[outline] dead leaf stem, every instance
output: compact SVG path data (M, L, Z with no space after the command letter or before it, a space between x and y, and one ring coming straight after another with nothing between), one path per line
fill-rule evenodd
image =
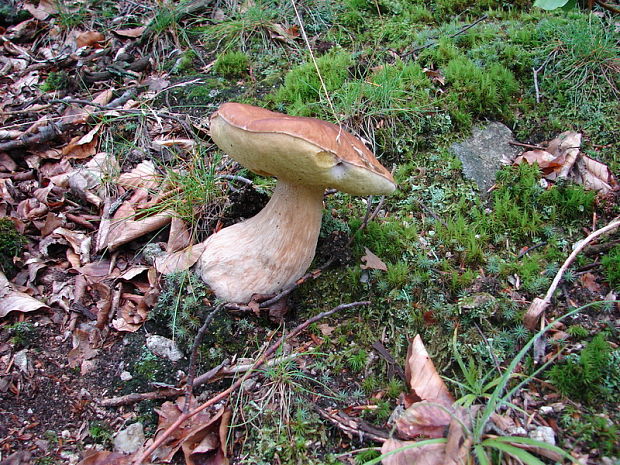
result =
M598 237L619 227L620 225L620 217L617 217L604 227L593 232L583 240L576 243L572 252L565 261L557 273L546 294L543 299L537 298L532 302L524 317L524 324L530 329L535 329L541 315L549 304L554 293L563 275L579 253L592 241Z

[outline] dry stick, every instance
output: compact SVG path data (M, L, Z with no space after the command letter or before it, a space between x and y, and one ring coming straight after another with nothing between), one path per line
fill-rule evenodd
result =
M483 21L489 17L485 14L472 23L465 26L456 32L447 37L452 38L462 34L479 23ZM437 44L436 40L440 38L437 36L430 39L435 42L428 43L422 46L415 48L410 52L408 52L403 55L404 57L426 49Z
M603 8L618 14L620 14L620 7L613 5L608 4L603 2L600 0L594 0L596 4L597 4Z
M530 149L535 150L546 150L546 148L541 146L523 143L511 141L507 142L511 145Z
M0 143L0 151L9 151L42 143L52 139L58 135L60 135L64 129L71 125L69 124L60 122L56 124L51 124L41 127L36 134L25 135L15 140L8 142ZM134 94L134 90L130 89L118 98L110 102L110 103L104 107L109 110L121 105L130 99ZM90 102L89 105L97 106L91 102Z
M525 326L531 329L535 329L540 316L549 304L554 293L564 273L576 257L591 241L604 234L620 226L620 217L617 217L606 226L593 232L583 240L577 243L574 249L560 268L543 299L535 298L528 309L524 318Z
M172 388L164 388L153 391L138 393L103 399L97 402L100 405L106 407L116 407L133 404L146 400L162 399L177 396L182 393L183 389L174 387ZM218 379L223 377L232 376L252 370L254 367L254 363L249 363L226 367L228 360L225 361L194 379L192 385L194 389L208 382L217 377ZM296 359L304 355L303 353L293 353L293 354L269 360L263 364L268 367Z
M187 413L189 411L190 399L193 391L196 366L196 360L198 349L206 332L215 316L220 312L224 304L219 304L207 315L203 324L199 330L195 338L191 351L187 381L186 380L185 401L183 409L183 413Z
M256 361L254 365L254 370L247 372L227 389L221 392L190 412L184 413L169 427L158 437L154 441L147 449L132 462L133 465L138 465L144 463L157 448L183 423L190 418L223 399L240 387L246 379L252 375L256 369L262 365L273 353L275 353L284 342L295 337L313 323L331 315L341 310L364 305L370 305L370 301L362 301L346 304L342 304L328 311L323 312L307 320L293 329L288 335L282 335L280 339L269 347Z

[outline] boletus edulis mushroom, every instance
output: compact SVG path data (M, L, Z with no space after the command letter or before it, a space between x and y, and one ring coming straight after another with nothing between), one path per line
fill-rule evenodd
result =
M325 188L333 188L355 195L376 195L393 193L396 185L391 173L381 165L363 142L337 125L317 119L291 116L244 104L225 103L210 118L210 131L213 141L225 152L242 165L258 174L277 177L277 185L269 202L256 216L223 229L209 237L205 243L205 249L197 264L197 271L219 298L230 302L247 303L254 294L273 294L293 283L305 273L314 257L322 219L323 196Z

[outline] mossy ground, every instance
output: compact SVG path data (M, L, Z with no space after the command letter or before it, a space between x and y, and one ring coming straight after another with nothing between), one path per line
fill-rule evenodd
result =
M208 108L231 99L293 114L318 117L344 124L371 142L384 165L394 168L399 190L386 200L377 218L356 234L367 208L363 201L340 193L327 198L322 242L335 231L355 235L344 264L303 285L295 294L293 320L300 320L344 302L369 299L371 304L325 321L334 331L327 335L314 327L321 355L308 356L308 369L322 382L319 386L296 374L299 367L290 367L291 376L283 385L297 400L286 405L291 419L285 422L259 402L244 406L261 427L246 429L245 463L271 463L276 455L287 463L338 463L333 453L335 431L297 404L331 389L335 406L375 404L364 416L383 428L402 386L393 376L388 364L373 354L372 344L380 340L402 365L409 339L419 332L442 375L461 381L464 375L454 363L453 350L474 365L480 376L509 360L532 334L521 323L529 301L545 292L562 262L596 217L598 227L619 213L617 198L605 199L576 185L561 182L551 188L542 187L537 167L507 167L498 172L496 189L485 197L462 175L460 161L447 149L452 142L466 136L474 125L487 120L499 120L512 128L518 141L537 144L569 129L585 134L584 151L619 172L618 110L617 33L610 16L579 11L549 13L532 7L531 2L464 2L453 0L422 2L349 0L345 2L307 2L301 12L323 82L319 80L313 61L302 41L274 39L272 24L295 24L294 13L286 2L255 2L246 16L231 10L222 22L192 32L200 41L206 55L218 60L203 87L191 89L177 101L204 98ZM617 247L597 258L581 256L569 272L554 312L593 301L618 288ZM563 414L560 425L581 425L557 438L582 450L598 446L602 454L619 455L607 438L618 422L612 400L584 407L584 414ZM551 351L591 345L602 337L617 348L617 306L586 312L567 324L566 338L549 343ZM578 378L588 357L562 364L546 377L549 391L577 403L576 386L559 386L557 372L572 370ZM360 270L360 259L367 247L387 264L388 272ZM601 291L595 292L582 285L583 274L594 268ZM525 374L535 366L530 356L519 368ZM618 379L597 378L594 383L618 386ZM245 335L248 347L259 347L250 330ZM359 446L354 439L344 449ZM227 351L225 343L213 345Z
M292 3L274 0L223 8L217 20L179 19L177 11L161 5L149 13L153 53L158 56L158 43L176 43L181 48L157 64L181 85L161 94L153 104L197 116L207 116L226 100L249 103L292 114L318 117L344 125L368 141L384 165L393 170L400 189L386 200L375 219L359 231L370 201L339 193L328 196L316 265L334 252L335 237L354 237L351 244L338 242L340 263L296 290L288 327L341 303L370 299L372 304L336 315L314 327L296 343L312 342L315 347L298 361L264 371L256 388L244 390L231 402L238 408L230 441L241 463L350 464L348 451L369 445L345 436L312 409L358 407L363 419L383 429L399 395L405 388L388 362L378 357L372 345L379 340L402 367L409 339L420 333L440 373L461 383L506 365L532 333L523 326L523 313L532 299L543 294L575 242L620 213L617 195L603 198L567 182L543 188L537 167L506 167L498 173L495 189L485 197L462 175L461 162L448 150L452 142L466 138L473 126L492 119L508 125L522 143L538 144L570 129L584 133L584 152L620 172L618 38L616 20L603 11L542 12L528 1L398 0L309 0L298 4L317 67L300 35ZM564 353L541 382L523 389L536 406L559 402L565 407L547 419L558 425L560 446L582 452L596 450L589 461L620 454L615 436L618 428L617 391L619 387L617 305L587 310L567 322L559 338L548 340L548 353ZM187 352L206 308L214 304L209 292L187 275L170 277L146 328L176 339ZM550 313L551 317L619 290L618 245L596 256L581 255L569 271ZM199 372L229 357L253 357L281 328L262 319L226 316L218 319L199 354ZM145 390L150 382L174 382L175 367L156 360L135 340L125 348L135 379L125 389ZM116 149L131 156L136 120L120 120L113 137ZM216 147L209 145L206 157L217 162L215 166L252 179L259 191L269 191L273 183L221 162ZM359 268L366 247L387 264L387 272ZM92 12L78 12L103 23L116 15L115 5L104 3ZM18 255L12 230L5 240L4 258ZM61 74L47 76L46 91L63 89ZM531 374L537 363L532 354L519 367L521 374ZM471 373L464 373L454 361L456 352L470 364ZM591 373L592 391L582 392L583 373ZM586 273L593 273L598 287L584 285ZM145 419L152 413L153 402L138 409ZM61 27L71 27L73 16L60 15ZM450 386L458 397L468 393L454 382ZM604 361L591 355L595 347L603 348ZM600 402L592 403L590 397L605 394ZM12 327L13 337L20 337L21 329Z

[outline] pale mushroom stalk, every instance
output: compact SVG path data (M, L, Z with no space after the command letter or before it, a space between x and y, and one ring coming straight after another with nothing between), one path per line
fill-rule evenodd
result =
M247 220L224 229L210 237L206 242L204 252L197 268L203 279L213 290L219 298L229 301L248 302L253 294L270 294L287 286L303 275L313 260L321 225L322 215L323 187L305 186L279 179L270 201L258 214Z
M396 185L392 176L378 161L364 143L340 127L317 119L291 116L248 105L236 103L225 103L210 117L210 134L214 142L232 158L257 174L276 177L278 182L274 195L266 207L255 217L224 229L206 240L205 249L197 263L197 271L219 298L230 302L247 303L254 294L273 294L294 282L304 274L313 259L321 224L323 191L329 186L355 195L388 194L395 190Z

